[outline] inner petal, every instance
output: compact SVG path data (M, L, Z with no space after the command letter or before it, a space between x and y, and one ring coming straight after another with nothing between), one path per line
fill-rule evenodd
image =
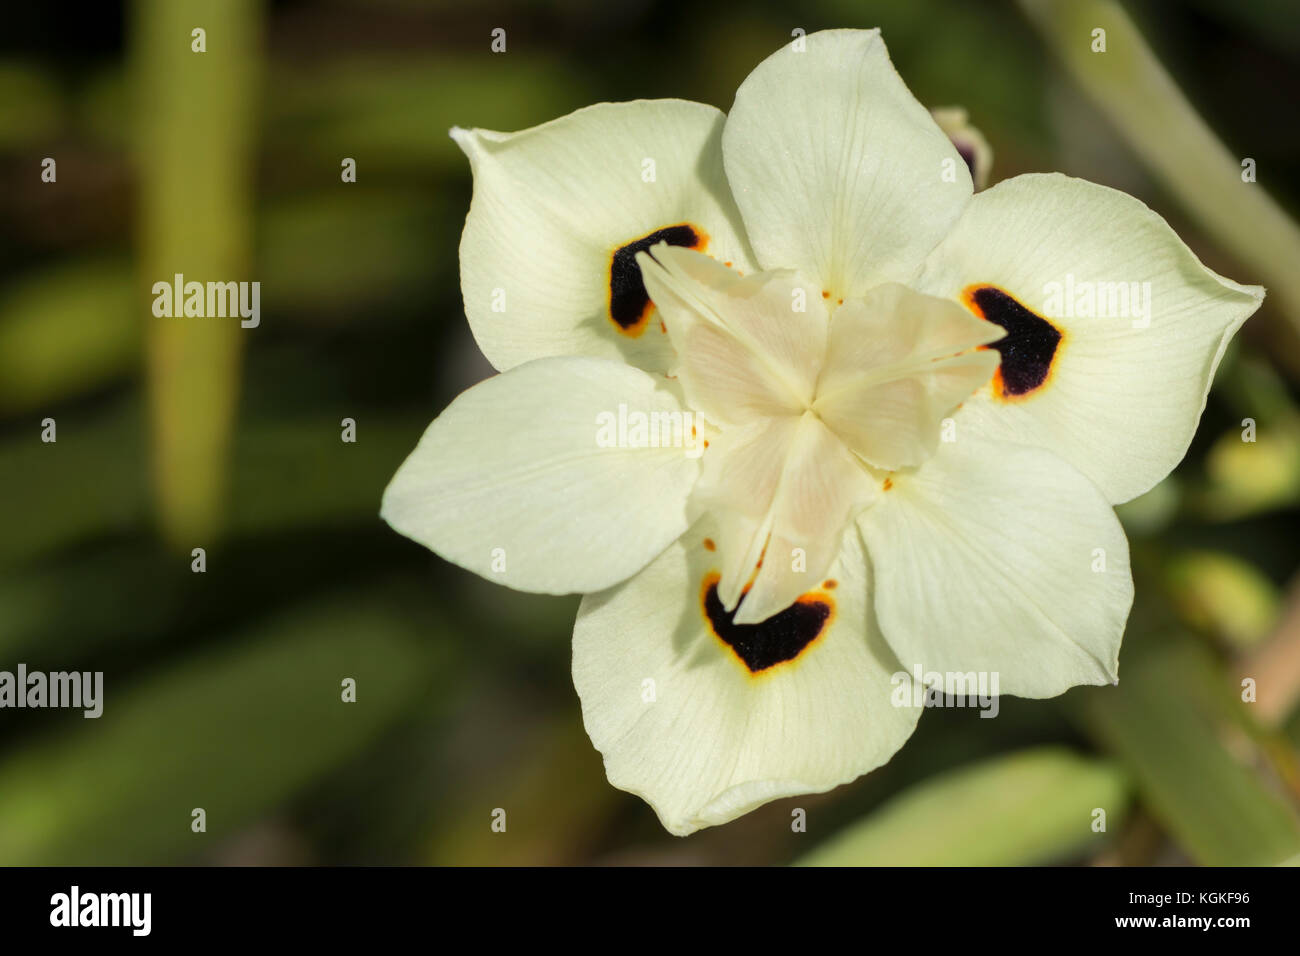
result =
M735 611L734 624L756 624L787 608L824 576L839 552L842 532L852 517L873 499L877 488L861 464L812 412L790 417L724 431L705 456L703 472L690 500L693 511L713 513L719 525L718 546L723 564L717 594L725 610Z
M809 406L825 352L829 322L827 308L818 293L790 272L766 272L744 277L705 255L663 244L637 256L646 290L658 308L678 357L677 374L692 405L719 424L742 424L757 418L801 413Z
M978 319L948 300L922 295L898 284L885 284L838 308L832 321L826 365L819 380L813 409L852 450L878 469L893 470L917 465L930 456L938 445L941 420L992 377L998 366L996 353L977 348L1004 336L1002 328Z

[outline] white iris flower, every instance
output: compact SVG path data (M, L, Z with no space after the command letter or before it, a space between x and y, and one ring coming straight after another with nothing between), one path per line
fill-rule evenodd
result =
M1122 192L1059 175L1021 175L975 195L965 161L895 72L877 30L820 32L767 58L740 87L731 113L676 99L597 105L524 132L452 131L471 162L476 183L460 251L465 310L478 343L500 373L462 394L434 421L385 493L382 515L396 530L483 577L529 592L585 594L574 629L573 672L587 729L614 785L643 796L673 834L726 822L774 798L829 789L884 764L913 732L920 710L906 674L937 674L949 692L974 675L996 675L1000 692L1036 698L1117 680L1119 646L1133 595L1126 540L1112 507L1153 487L1186 453L1226 344L1264 295L1207 270L1156 213Z

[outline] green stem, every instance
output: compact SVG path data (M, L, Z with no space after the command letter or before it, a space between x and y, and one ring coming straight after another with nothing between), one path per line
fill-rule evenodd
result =
M132 61L138 104L139 237L142 292L180 273L189 281L249 281L254 97L259 72L260 0L136 0L132 9ZM158 522L165 540L181 549L208 545L219 530L225 493L228 451L236 413L242 336L254 333L241 328L239 318L153 317L151 296L141 303L147 326L147 352L154 479ZM205 30L206 52L193 52L192 30Z
M1202 227L1264 282L1296 330L1300 327L1300 230L1258 182L1242 182L1244 157L1234 156L1203 121L1156 58L1132 20L1114 0L1018 0L1021 6L1079 85L1113 123L1148 168L1161 179ZM1093 30L1105 29L1105 52L1093 52Z

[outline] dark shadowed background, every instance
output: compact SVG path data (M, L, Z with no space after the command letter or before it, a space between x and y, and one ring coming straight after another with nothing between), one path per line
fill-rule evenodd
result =
M1134 53L1107 4L952 0L700 3L142 0L132 3L10 5L0 53L0 669L104 671L105 714L0 709L0 863L788 863L814 851L841 862L1275 863L1300 854L1300 585L1297 580L1300 425L1296 233L1278 214L1300 209L1300 18L1288 2L1129 2L1128 14L1231 156L1256 160L1258 209L1239 207L1203 149L1141 140L1175 109L1135 71L1119 96L1108 84ZM457 247L472 188L467 163L446 134L453 124L514 131L599 101L678 96L729 108L737 84L796 29L880 25L898 70L926 105L963 105L994 147L993 179L1055 169L1129 191L1162 213L1208 266L1271 290L1224 362L1191 454L1169 481L1121 510L1132 541L1138 592L1116 688L1078 689L1050 702L1004 699L996 721L967 710L933 710L887 767L829 794L783 801L683 841L666 835L645 803L610 787L584 731L569 674L569 637L577 600L518 595L449 566L389 530L377 517L384 484L448 400L491 372L469 334L459 293ZM174 274L261 281L261 325L153 319L150 286ZM1110 28L1112 60L1086 60L1092 22ZM791 832L792 808L808 809L808 832ZM1259 681L1257 702L1241 702L1243 676ZM340 702L342 678L357 680L357 703ZM340 182L342 158L356 159L357 183ZM207 53L190 52L192 28L205 28ZM489 828L496 807L509 812L505 835ZM507 30L507 52L489 51L495 27ZM1106 833L1091 830L1093 807L1107 808ZM341 442L342 419L355 419L357 442ZM1242 442L1242 419L1256 420L1257 442ZM40 179L45 157L57 160L56 182ZM41 441L44 419L55 419L57 443ZM202 807L207 832L192 832L191 811ZM206 549L206 572L190 570L197 547Z

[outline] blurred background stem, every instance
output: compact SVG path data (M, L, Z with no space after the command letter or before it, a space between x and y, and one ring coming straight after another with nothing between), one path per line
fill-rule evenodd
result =
M1245 278L1265 284L1295 331L1300 333L1300 230L1268 194L1261 182L1242 182L1243 162L1250 154L1234 155L1204 122L1153 53L1133 21L1115 0L1019 0L1021 6L1073 78L1118 130L1137 155L1216 241L1256 274ZM1105 30L1105 52L1093 52L1095 29ZM1256 171L1265 181L1272 171L1266 167Z
M208 545L218 532L227 479L227 460L237 405L241 336L247 333L236 318L156 318L145 295L156 281L170 281L177 272L196 281L250 281L251 194L250 183L258 82L261 6L259 0L198 0L184 5L167 0L136 0L133 7L130 42L138 109L137 142L141 312L148 324L147 358L153 473L157 517L164 539L181 550ZM194 52L194 29L204 29L205 52Z

